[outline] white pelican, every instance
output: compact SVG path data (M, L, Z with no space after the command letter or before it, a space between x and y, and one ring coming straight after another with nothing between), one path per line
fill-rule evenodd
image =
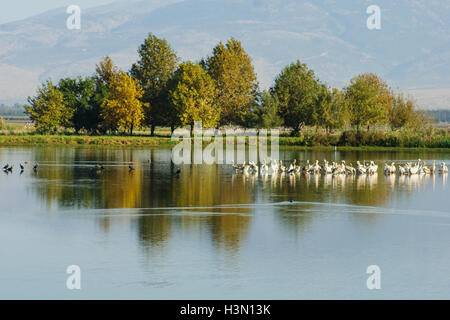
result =
M263 162L260 168L260 172L263 173L267 173L268 171L268 167L266 163L266 160L263 160Z
M332 167L328 165L328 164L327 160L324 160L324 163L322 169L324 173L324 174L328 174L332 173Z
M350 164L345 166L345 173L348 174L352 174L350 175L356 174L356 170L353 166L351 162Z
M316 174L320 172L320 167L319 162L320 161L316 160L314 165L310 167L309 172L312 173Z
M367 170L366 170L365 166L361 165L360 161L358 161L356 162L357 166L356 168L357 172L357 173L361 174L365 174Z
M286 171L286 167L282 164L282 160L280 160L279 165L279 169L281 172L285 172Z
M433 164L430 168L430 173L433 174L436 172L436 162L434 159Z
M446 162L442 162L440 167L439 170L441 174L446 173L448 172L448 168L446 164L444 163Z
M308 172L310 170L311 166L309 161L308 159L304 168L303 166L303 171Z

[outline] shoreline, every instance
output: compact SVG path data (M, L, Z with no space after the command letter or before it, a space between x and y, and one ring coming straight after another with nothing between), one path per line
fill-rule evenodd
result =
M114 136L60 135L17 134L0 134L0 146L59 146L119 147L174 147L181 139L173 142L169 136ZM307 145L301 144L302 139L289 137L279 137L279 146L285 148L293 148L301 150L348 151L421 151L444 152L450 151L450 148L434 147L423 147L387 146L365 145L354 146L348 145L337 146L331 145ZM204 146L210 143L203 142ZM268 144L270 146L270 139Z

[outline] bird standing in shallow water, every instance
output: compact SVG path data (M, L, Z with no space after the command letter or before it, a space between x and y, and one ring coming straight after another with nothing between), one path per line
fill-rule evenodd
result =
M20 166L21 171L24 171L24 167L21 163L19 164Z
M129 165L128 168L129 166L129 170L130 172L135 170L135 168L133 166Z
M34 172L36 172L38 167L38 166L37 162L33 167Z

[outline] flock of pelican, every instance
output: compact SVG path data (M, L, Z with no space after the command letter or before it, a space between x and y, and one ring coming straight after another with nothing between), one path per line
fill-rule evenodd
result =
M236 172L247 174L273 174L282 173L295 174L299 173L312 174L352 175L372 175L378 172L378 165L373 161L363 161L363 163L357 160L355 168L351 163L347 165L344 159L341 163L331 162L331 164L325 159L321 165L317 159L312 165L308 159L304 166L298 165L295 158L288 166L284 166L283 161L272 160L267 163L265 159L259 166L252 160L247 163L239 164L231 163ZM448 168L444 161L437 169L435 161L429 168L423 160L419 159L414 163L409 162L404 165L400 165L396 166L394 161L389 166L386 162L383 171L386 175L395 174L405 175L426 174L430 174L439 173L443 174L448 172Z

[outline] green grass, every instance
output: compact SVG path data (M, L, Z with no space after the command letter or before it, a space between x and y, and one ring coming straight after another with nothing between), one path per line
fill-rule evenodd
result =
M0 145L60 145L86 145L109 146L168 146L176 144L176 142L172 142L169 137L145 137L135 136L131 137L125 136L93 136L59 135L49 135L27 134L7 134L5 135L0 135Z
M450 134L448 130L427 128L422 130L404 130L393 132L389 131L375 130L367 132L361 132L359 136L353 131L338 132L333 134L327 134L323 132L306 131L295 137L283 136L279 136L279 146L293 146L306 149L334 149L335 147L340 150L359 150L420 149L428 148L431 149L450 149ZM172 141L166 132L158 131L156 136L150 137L147 132L142 132L133 136L108 135L102 136L77 135L73 134L42 135L30 132L4 131L0 136L0 145L87 145L110 146L174 146L178 141ZM270 146L270 137L267 142Z

